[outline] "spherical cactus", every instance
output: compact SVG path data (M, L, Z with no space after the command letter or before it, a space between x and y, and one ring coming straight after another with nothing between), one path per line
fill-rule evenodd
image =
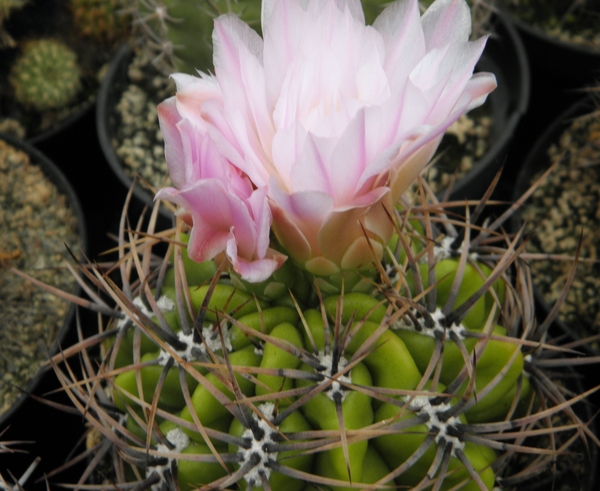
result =
M81 82L81 72L75 52L59 41L48 39L42 39L28 42L23 48L22 52L11 68L9 80L14 92L16 100L25 107L40 111L60 108L74 102L82 87Z
M113 42L123 38L128 34L128 22L126 17L119 12L122 7L122 2L119 0L70 0L70 6L73 17L73 22L74 26L83 36L87 36L102 41Z
M541 474L573 442L590 431L570 407L581 398L567 399L544 369L549 357L561 350L544 342L545 333L536 332L530 279L516 249L517 239L501 244L495 231L481 230L472 240L471 225L439 213L438 204L397 213L397 232L382 263L375 264L380 278L370 277L371 291L344 291L323 294L318 283L295 283L296 267L290 263L273 284L261 284L255 291L212 262L196 264L185 253L187 237L177 229L159 234L132 235L129 244L120 239L122 288L118 288L97 268L93 281L120 306L113 310L97 297L89 306L114 318L95 338L84 340L69 353L84 352L101 340L103 353L96 372L88 359L84 371L90 379L72 380L62 368L56 371L93 426L108 437L102 449L116 446L113 482L142 489L261 489L279 491L314 489L344 490L427 489L483 491ZM152 247L166 240L171 245L161 261L152 255ZM549 436L550 447L542 446L544 436Z

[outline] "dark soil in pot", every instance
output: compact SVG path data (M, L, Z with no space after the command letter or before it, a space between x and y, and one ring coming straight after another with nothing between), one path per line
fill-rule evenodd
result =
M96 12L94 4L91 0L42 0L28 3L19 10L12 12L2 27L5 32L9 32L14 41L12 46L5 45L0 51L0 131L37 143L52 136L80 119L82 115L93 108L98 88L117 39L125 34L126 20L118 18L119 31L109 35L104 32L93 34L86 27L85 20L77 12ZM66 69L58 61L63 59L63 52L56 54L54 65L63 67L53 72L52 64L31 63L27 70L17 68L27 52L31 52L31 46L44 42L58 43L74 57L73 69ZM23 81L32 79L29 74L33 64L44 74L41 80L57 82L55 99L50 100L48 86L40 86L37 90L35 84ZM46 49L38 60L53 58ZM103 22L99 17L89 21L99 26ZM45 94L46 102L41 102L37 93ZM102 5L111 4L108 0Z
M560 116L533 147L523 166L514 195L516 200L551 164L556 162L557 167L534 193L521 211L519 219L527 222L526 231L532 234L527 246L529 253L539 254L576 256L581 237L580 260L572 286L560 311L558 325L566 332L574 333L575 338L583 338L600 333L600 300L598 296L600 285L600 230L598 226L600 219L600 113L594 113L596 107L592 99L585 99ZM539 303L546 312L560 297L574 261L549 258L531 261ZM597 352L599 343L584 344L580 349Z
M532 66L545 72L553 77L562 79L576 88L593 82L600 73L600 4L593 0L500 0L498 3L501 9L512 17L524 41Z
M87 238L84 220L78 200L70 185L52 162L30 146L0 134L0 263L13 267L43 282L67 291L78 292L77 285L72 275L64 266L63 262L68 253L66 245L77 255L86 250ZM39 368L47 357L47 350L57 351L59 341L64 340L75 310L68 303L33 285L27 280L0 265L0 311L2 315L2 327L0 331L0 430L7 424L27 398L24 394L33 391L43 375Z

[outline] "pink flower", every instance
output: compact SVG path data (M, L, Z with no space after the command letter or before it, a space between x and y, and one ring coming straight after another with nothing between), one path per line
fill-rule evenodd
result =
M218 97L218 92L212 92L212 79L198 81L186 74L173 75L177 83L178 94L159 105L159 118L165 141L165 154L169 167L171 179L177 188L164 188L157 193L156 198L169 200L183 207L183 219L193 226L188 247L188 256L199 262L212 259L218 254L224 252L237 273L249 281L258 282L267 279L285 260L285 256L269 249L269 231L271 223L271 215L266 195L266 187L255 189L250 180L226 160L209 137L207 125L199 118L186 112L186 104L201 104L207 93Z
M437 0L421 18L417 0L397 1L384 10L372 26L365 26L360 0L263 0L262 21L264 40L233 15L217 18L213 35L215 76L189 77L184 88L178 75L177 114L189 140L205 139L206 155L182 159L166 130L167 159L175 185L184 193L182 186L196 189L211 173L235 175L267 200L272 215L272 231L287 253L312 273L324 275L361 268L380 256L394 229L388 215L398 198L414 181L433 155L444 132L461 114L483 103L496 84L493 74L472 74L487 40L468 41L471 25L469 8L464 0ZM223 188L248 205L249 190L220 177L218 182L228 182ZM183 205L192 214L204 214L207 229L214 230L220 217L211 218L190 201ZM251 256L238 253L245 261L264 260L264 249L255 247ZM268 235L268 228L251 213L256 232ZM241 249L236 229L229 229ZM261 219L270 221L271 217L265 210ZM215 240L213 251L224 244ZM163 128L170 125L161 114ZM200 232L195 232L195 240L201 241Z

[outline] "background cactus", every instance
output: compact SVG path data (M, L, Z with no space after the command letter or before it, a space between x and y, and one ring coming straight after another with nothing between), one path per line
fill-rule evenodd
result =
M573 395L547 368L570 364L557 358L562 350L547 340L546 323L536 327L528 270L520 261L520 239L507 237L498 232L502 220L482 231L470 221L450 220L436 203L426 202L399 207L396 217L397 233L369 293L343 291L325 296L305 271L280 275L276 288L244 292L232 285L230 275L213 263L195 264L187 259L181 222L172 230L155 233L152 223L147 233L121 233L117 269L121 272L122 288L118 288L100 267L82 268L82 274L117 304L114 309L89 289L91 299L78 302L112 318L97 334L55 358L56 372L67 392L93 428L105 437L92 449L98 453L87 472L113 448L115 482L124 487L135 481L140 489L242 489L301 490L313 486L319 489L387 489L393 487L481 490L514 485L540 475L580 439L598 441L572 407L588 394ZM78 380L63 358L75 354L82 356L84 378ZM102 342L102 357L94 363L90 349ZM160 260L152 251L166 242L169 250Z
M49 39L41 39L28 42L22 47L22 52L11 68L9 79L17 101L26 107L41 111L54 109L74 102L81 88L81 71L78 64L76 54L63 43Z
M17 10L23 7L27 2L27 0L2 0L0 3L0 48L13 47L15 44L15 42L11 35L4 29L4 23L9 17L12 11Z
M257 30L260 28L260 0L130 0L129 8L133 16L133 24L141 35L137 41L150 53L156 65L164 72L168 74L175 71L196 74L196 70L212 71L212 35L214 18L225 13L234 13Z
M73 23L75 28L84 36L88 36L102 41L111 42L124 38L128 33L128 21L126 17L121 14L122 4L122 0L70 0L70 7L73 17Z

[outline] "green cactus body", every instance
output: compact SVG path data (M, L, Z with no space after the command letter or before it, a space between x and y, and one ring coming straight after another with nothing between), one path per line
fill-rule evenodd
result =
M152 0L148 2L136 1L134 25L140 26L147 37L147 45L153 52L155 57L167 59L166 70L195 74L197 70L212 71L212 41L213 21L217 16L228 13L233 13L255 28L259 30L260 16L260 0L218 0L214 1L204 0Z
M495 266L472 258L462 263L457 255L438 253L427 256L421 240L414 240L410 255L422 259L395 279L388 273L389 282L397 281L393 289L331 294L320 299L314 294L304 295L302 303L289 294L303 275L290 264L269 282L252 286L226 275L214 282L215 266L190 262L183 249L181 262L172 254L171 262L183 268L176 274L167 270L162 288L161 312L145 312L154 324L168 328L178 341L170 341L153 328L148 331L139 317L121 337L119 350L131 353L112 359L121 372L114 381L114 403L127 416L127 428L144 441L149 409L155 405L164 440L151 439L156 449L177 447L177 456L169 460L170 469L177 469L181 489L210 484L219 488L303 490L308 480L325 489L347 491L358 485L382 490L389 486L479 490L491 490L495 485L496 449L468 436L470 425L494 423L526 414L532 406L533 391L527 375L521 345L511 341L507 330L497 324L505 298L513 293L505 288L505 277L491 278ZM147 467L146 478L165 476L163 464ZM191 304L183 309L173 307L186 296ZM407 258L406 250L395 257L396 263ZM412 235L426 229L413 223ZM181 449L168 435L185 442ZM426 308L427 298L433 293L434 302ZM157 353L150 348L158 343L163 346ZM463 304L473 303L469 310L461 311ZM144 392L144 403L138 398L140 387ZM420 274L419 282L412 277L414 270ZM144 312L143 301L133 301ZM280 305L284 296L293 303ZM126 318L118 322L123 330ZM334 290L344 289L343 281Z
M113 318L96 339L102 348L98 371L87 379L64 382L75 398L85 400L86 416L104 427L121 458L115 468L115 484L123 488L300 491L315 489L334 491L399 489L488 491L518 482L524 474L535 476L562 455L569 444L588 429L571 408L578 400L567 400L568 382L555 383L558 347L537 333L527 268L512 245L501 247L495 235L487 243L485 232L471 240L470 223L457 232L457 219L442 229L420 208L398 219L398 235L389 242L385 259L361 279L358 274L328 278L327 285L290 262L265 282L251 285L235 277L225 264L195 263L187 257L185 225L178 219L174 230L133 236L130 251L120 258L123 288L101 282L119 308L95 307ZM168 252L159 257L151 248L168 243ZM94 346L92 339L80 342L85 351ZM92 369L87 357L83 366L87 374Z
M22 52L11 68L9 79L17 101L24 106L38 111L42 111L61 108L74 102L82 87L81 82L81 72L76 55L72 50L60 42L48 39L29 41L23 48Z

